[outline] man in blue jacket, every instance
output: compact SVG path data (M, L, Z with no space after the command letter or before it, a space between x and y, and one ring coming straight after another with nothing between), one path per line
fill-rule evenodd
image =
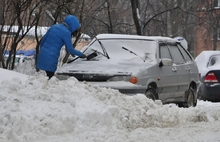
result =
M86 58L86 55L79 51L74 49L73 45L72 44L71 35L73 35L80 28L80 24L78 20L75 16L71 15L68 15L62 24L56 24L51 27L43 37L41 40L40 45L40 50L38 56L37 64L37 68L45 71L49 79L53 76L57 68L58 63L58 59L60 55L60 51L63 45L65 45L67 51L72 55L76 55L80 57L81 58Z

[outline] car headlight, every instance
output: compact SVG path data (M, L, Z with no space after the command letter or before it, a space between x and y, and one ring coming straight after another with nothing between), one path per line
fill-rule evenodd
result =
M55 74L56 78L58 78L60 80L66 80L70 77L67 75L63 75Z
M134 76L115 76L107 80L110 81L123 81L130 82L134 84L136 84L138 82L138 78Z

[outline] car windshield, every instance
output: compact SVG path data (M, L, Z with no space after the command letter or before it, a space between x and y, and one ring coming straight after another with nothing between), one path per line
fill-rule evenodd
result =
M208 67L218 65L219 67L220 61L220 55L213 55L212 57L211 55L208 65Z
M113 60L122 61L137 62L144 61L142 62L149 61L155 61L156 57L156 45L157 45L155 41L146 40L126 39L99 39L101 40L96 40L88 45L84 52L87 56L88 55L95 52L98 54L92 60Z

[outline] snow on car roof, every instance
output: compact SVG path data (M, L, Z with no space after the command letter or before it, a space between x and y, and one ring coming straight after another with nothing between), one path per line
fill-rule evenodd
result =
M198 64L203 64L208 63L205 61L209 61L207 60L211 57L210 56L218 54L220 54L220 51L203 51L195 58L195 62L196 60L197 64L200 63Z
M26 31L27 33L27 35L31 36L35 36L35 29L36 27L32 26L34 27L27 26L23 26L21 27L22 29L19 34L21 35L25 33ZM19 26L2 25L1 25L0 24L0 29L1 27L3 32L8 32L10 29L10 32L14 33L18 32ZM37 34L42 36L43 35L45 34L50 27L42 26L38 26L40 27L37 27Z
M195 59L196 62L200 73L203 74L207 73L206 72L206 69L205 69L209 60L209 58L213 55L215 55L220 54L220 51L210 51L212 50L208 51L209 50L205 51L202 51Z
M147 36L133 35L117 34L101 34L97 35L97 38L100 39L113 39L117 38L128 39L126 38L131 39L143 39L147 40L160 41L167 41L174 42L178 42L178 40L170 38L170 37L154 36Z

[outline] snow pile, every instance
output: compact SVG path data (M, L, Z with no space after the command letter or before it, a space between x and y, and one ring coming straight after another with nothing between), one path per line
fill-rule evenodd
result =
M40 75L33 77L29 77L25 80L16 77L11 80L2 80L0 87L0 105L0 141L6 142L11 141L30 141L39 140L45 141L49 136L51 141L56 140L58 136L62 137L62 141L90 141L125 141L139 139L139 141L144 141L148 138L142 133L147 130L163 128L165 130L173 127L174 128L188 124L194 124L208 122L217 122L220 118L220 111L219 106L210 110L209 106L205 107L202 104L195 108L178 108L175 104L162 105L160 101L153 102L147 98L142 94L138 94L134 96L127 96L120 93L116 90L91 86L85 82L79 82L74 78L64 81L58 81L55 77L48 81L46 76ZM219 130L214 131L219 134Z

